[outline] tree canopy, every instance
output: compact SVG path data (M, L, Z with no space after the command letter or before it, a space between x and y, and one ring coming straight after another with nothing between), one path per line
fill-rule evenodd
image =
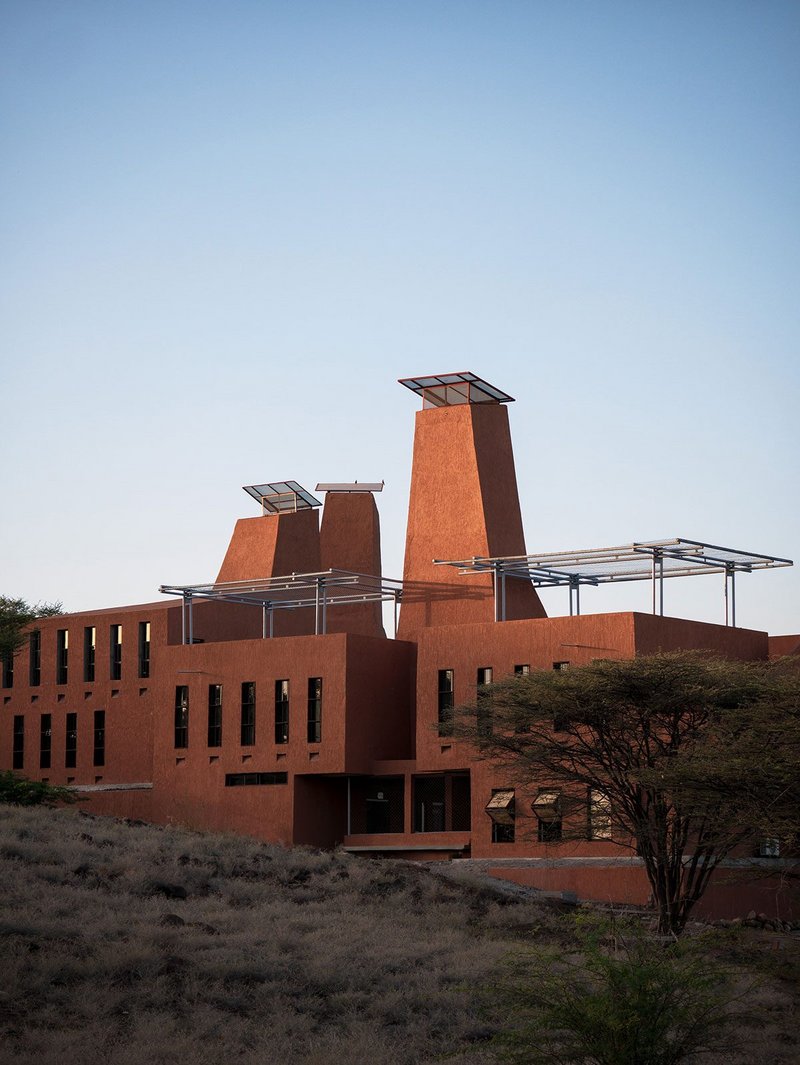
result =
M659 914L659 927L663 933L679 933L720 862L738 848L767 840L772 849L794 842L800 798L800 670L789 659L775 664L731 661L686 652L601 662L559 671L537 670L497 682L472 707L460 710L455 731L508 773L516 785L533 793L534 812L563 820L563 838L608 838L634 849L642 860Z
M0 659L4 660L18 651L24 643L26 627L39 618L63 614L61 602L51 603L28 604L25 600L0 595Z

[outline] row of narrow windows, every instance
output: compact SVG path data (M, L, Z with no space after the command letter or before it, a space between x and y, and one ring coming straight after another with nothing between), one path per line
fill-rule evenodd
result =
M438 728L440 736L452 735L454 722L455 696L455 675L453 669L440 669L438 673L438 694L437 698ZM476 676L478 728L491 729L491 694L489 689L493 681L493 668L488 666L477 668ZM514 666L514 676L524 676L530 673L530 664L518 664ZM562 670L569 667L569 661L553 662L553 669Z
M87 684L96 680L96 659L97 631L95 626L88 626L83 629L82 677ZM118 681L122 679L123 625L113 623L109 628L109 680ZM58 629L56 644L56 684L67 684L71 667L70 640L70 629ZM141 680L150 677L151 622L139 622L138 627L138 642L137 675ZM42 676L41 631L35 630L29 634L29 685L40 686ZM2 688L9 689L14 686L14 654L7 654L3 660Z
M78 713L66 713L66 722L64 750L64 768L75 768L77 763L78 749ZM39 743L39 769L50 769L53 764L52 733L52 715L45 714L40 716ZM93 766L105 766L105 710L95 710L93 716ZM14 715L13 722L12 765L15 770L25 768L25 719L23 715Z
M257 699L255 682L249 681L241 684L240 697L238 706L239 722L239 741L241 746L253 746L256 742L257 718ZM290 683L288 679L278 679L274 683L273 716L272 721L274 744L288 744L290 737ZM322 739L322 677L312 677L307 679L307 697L306 738L308 743L320 743ZM223 740L223 684L209 684L208 689L207 720L207 747L221 747ZM174 745L177 750L189 747L190 698L189 685L177 685L175 691L174 732Z

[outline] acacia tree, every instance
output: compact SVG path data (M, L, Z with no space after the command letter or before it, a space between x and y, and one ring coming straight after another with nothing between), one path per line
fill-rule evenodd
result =
M731 661L685 653L604 662L558 671L541 670L499 681L491 688L491 726L487 724L487 698L457 713L456 732L509 774L519 787L558 793L567 838L587 835L587 811L593 802L603 824L603 835L634 849L641 858L656 903L661 934L679 934L719 863L738 847L766 838L793 843L800 800L800 672L788 665Z
M25 640L25 629L38 618L63 614L62 603L51 603L29 604L24 600L0 595L0 659L6 661L21 648Z

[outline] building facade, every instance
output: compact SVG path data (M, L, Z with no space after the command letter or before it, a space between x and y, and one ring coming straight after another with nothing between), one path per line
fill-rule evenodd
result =
M294 482L252 487L263 514L238 520L216 579L156 603L40 619L17 656L3 663L0 768L79 789L93 812L244 833L266 840L405 857L472 858L516 881L594 898L636 902L647 898L645 878L628 852L589 826L585 842L562 842L553 816L543 817L536 787L508 779L451 735L450 710L477 698L482 688L509 674L680 649L710 650L724 656L759 660L770 656L770 638L763 632L634 612L547 617L532 579L506 579L500 568L438 565L434 560L517 559L526 556L508 418L507 396L469 373L403 381L424 399L416 420L403 585L382 578L376 485L329 485L320 524L317 500ZM390 598L399 612L394 639L384 632L381 603ZM797 651L800 637L775 637L771 647L780 654ZM727 903L720 887L718 909L742 910L741 893Z

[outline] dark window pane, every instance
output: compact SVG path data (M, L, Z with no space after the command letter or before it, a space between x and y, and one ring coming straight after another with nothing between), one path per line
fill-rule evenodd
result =
M241 698L241 746L251 746L255 744L256 709L256 686L254 682L246 682L242 683Z

